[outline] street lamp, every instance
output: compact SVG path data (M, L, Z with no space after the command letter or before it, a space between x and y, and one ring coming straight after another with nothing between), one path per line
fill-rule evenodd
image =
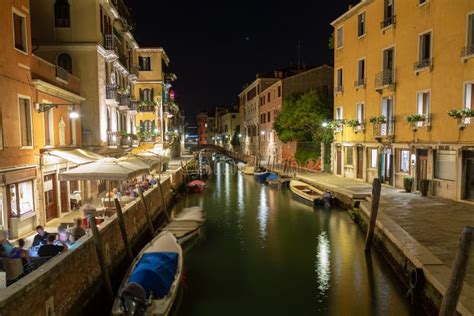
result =
M79 115L75 108L75 104L58 104L46 103L42 103L36 102L35 105L35 110L39 113L46 112L53 108L57 108L59 106L72 106L72 109L70 113L69 112L69 116L71 119L75 119L79 118Z
M265 131L261 131L261 135L265 135Z
M328 128L328 123L327 122L323 122L322 125L322 127L326 128L327 126Z

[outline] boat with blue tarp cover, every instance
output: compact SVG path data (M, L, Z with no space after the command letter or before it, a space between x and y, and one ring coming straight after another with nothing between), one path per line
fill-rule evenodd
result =
M182 249L173 234L168 231L163 231L148 244L144 247L132 264L130 269L124 278L115 299L112 311L112 315L168 315L170 311L177 294L181 277L183 264L183 258Z

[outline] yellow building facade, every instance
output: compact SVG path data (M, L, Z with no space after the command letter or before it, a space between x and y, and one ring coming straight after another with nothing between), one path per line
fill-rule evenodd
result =
M447 1L421 0L412 1L390 0L364 0L331 23L334 28L334 94L334 120L340 123L336 128L332 162L334 175L370 182L376 177L380 177L386 184L401 188L405 177L413 177L416 190L420 179L431 179L429 194L459 200L474 200L474 120L471 116L474 103L474 0Z

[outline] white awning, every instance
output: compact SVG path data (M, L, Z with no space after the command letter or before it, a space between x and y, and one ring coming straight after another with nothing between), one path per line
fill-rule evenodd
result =
M107 158L98 160L91 163L82 165L78 167L60 174L60 181L83 180L100 180L123 181L148 173L149 171L148 167L144 166L140 167L131 163L124 161L120 161L113 158Z
M104 157L82 149L64 150L56 149L58 150L54 150L48 151L44 154L51 156L57 157L72 163L79 165L90 163L104 158Z

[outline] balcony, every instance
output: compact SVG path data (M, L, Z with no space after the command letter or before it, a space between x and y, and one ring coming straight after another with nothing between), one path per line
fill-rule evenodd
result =
M357 88L364 88L366 85L366 78L361 78L357 79L354 83L354 87Z
M376 90L381 90L386 87L395 87L395 70L393 69L388 69L376 74L375 79L375 84Z
M344 89L343 90L343 85L336 85L335 89L335 93L342 93Z
M104 47L106 50L115 51L115 43L113 34L104 34Z
M120 106L128 106L130 102L130 95L126 93L118 93L117 96L117 102L118 102Z
M464 58L470 57L474 56L474 45L464 46L461 52L461 57Z
M73 93L80 94L80 79L67 72L68 71L35 55L32 55L31 64L31 69L32 79L41 80L62 88Z
M139 110L139 108L138 101L133 99L130 99L130 101L128 105L129 110L134 112L138 112Z
M366 124L364 123L360 123L360 124L354 127L354 131L357 135L357 133L361 133L365 132L366 128Z
M388 27L393 25L394 27L396 24L396 15L395 15L386 18L380 23L381 29L384 29Z
M115 101L117 97L117 86L113 84L107 84L106 87L106 99L110 100L114 100Z
M56 67L56 77L67 82L69 78L69 72L65 69L61 67L57 66Z
M416 62L415 64L414 62L414 70L418 72L418 71L426 69L429 69L431 72L433 65L433 58L427 58Z
M139 106L139 111L142 112L155 112L156 106L157 105L151 104L141 103Z
M118 145L119 141L119 133L117 132L107 131L107 145L111 147L115 147Z
M394 121L393 119L382 123L374 123L373 126L373 135L376 140L380 142L393 142L394 140Z

